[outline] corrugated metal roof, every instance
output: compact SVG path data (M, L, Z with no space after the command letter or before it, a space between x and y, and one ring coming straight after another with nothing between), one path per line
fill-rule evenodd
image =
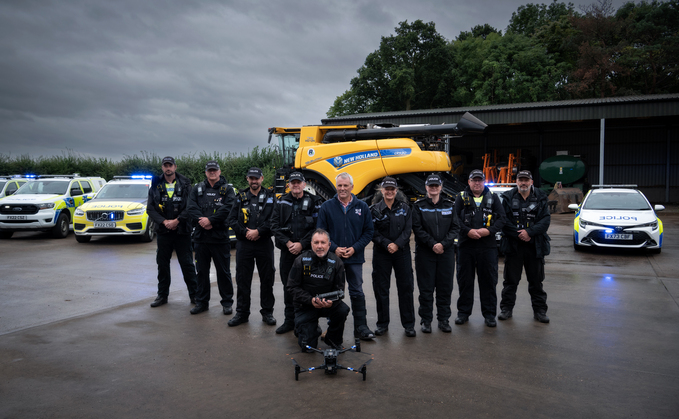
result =
M404 123L420 119L429 123L450 123L457 122L462 114L470 112L489 125L498 124L533 123L538 122L601 119L630 118L664 116L679 115L679 94L663 94L659 95L644 95L588 99L478 106L376 113L368 113L323 119L321 123L331 125L351 123L358 124L379 121L394 122L400 120Z

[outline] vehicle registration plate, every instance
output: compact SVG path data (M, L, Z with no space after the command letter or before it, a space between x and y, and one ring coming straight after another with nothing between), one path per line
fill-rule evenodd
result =
M116 223L114 222L94 222L94 228L114 228L116 227Z
M612 240L633 240L633 235L631 234L605 234L605 239Z
M27 216L23 215L24 216L15 216L11 215L6 217L8 218L6 219L11 220L27 220Z

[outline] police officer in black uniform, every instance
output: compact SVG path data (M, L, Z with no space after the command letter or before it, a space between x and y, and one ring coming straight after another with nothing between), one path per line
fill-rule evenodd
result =
M502 297L500 305L501 312L497 319L504 320L511 318L516 299L516 292L521 276L522 269L525 269L529 292L531 299L535 319L543 323L549 323L549 319L546 313L548 308L546 303L547 295L543 289L544 271L544 257L550 253L550 239L547 233L551 219L548 204L547 194L540 190L533 188L533 179L530 171L520 171L517 175L517 186L503 194L503 206L507 217L507 221L503 228L502 250L505 255Z
M198 292L196 300L196 306L191 310L191 314L197 314L209 309L210 289L210 280L209 275L211 260L215 263L218 285L223 313L227 315L232 313L233 297L233 287L230 269L230 245L227 220L231 209L235 201L235 195L231 186L221 174L221 170L217 161L208 161L205 170L206 180L197 184L192 190L189 201L189 210L194 226L193 239L198 275Z
M304 251L294 262L288 279L286 289L293 298L295 310L295 323L300 347L305 350L306 345L316 348L318 339L321 334L318 322L319 317L325 317L329 318L328 329L325 336L325 342L332 347L340 348L342 344L344 327L350 309L340 298L334 301L324 298L318 298L316 295L339 291L345 292L345 274L343 262L336 254L330 251L330 236L325 230L319 229L312 234L311 250Z
M251 291L252 278L256 261L260 279L260 294L262 321L269 325L275 325L276 321L273 314L275 300L273 293L273 288L275 271L274 264L274 247L271 238L270 220L275 202L275 195L271 190L262 188L263 175L261 169L254 167L247 172L247 181L250 186L240 191L229 217L229 224L234 230L237 238L236 269L237 297L236 315L228 322L228 326L236 326L248 322L250 313Z
M496 327L497 298L496 289L498 277L498 252L495 234L501 230L505 222L505 217L503 208L499 198L492 193L484 184L485 177L482 171L474 170L469 174L468 187L455 198L455 210L460 221L460 235L458 243L458 285L460 295L457 302L458 313L454 323L459 325L464 324L472 313L474 294L474 277L476 272L478 279L482 314L488 327Z
M373 271L372 276L378 316L375 335L380 336L387 332L390 320L389 309L389 298L392 268L395 274L401 323L405 330L406 337L415 337L416 333L414 329L415 317L413 299L413 274L410 247L410 238L412 231L412 211L403 194L398 195L398 185L395 179L389 176L384 178L381 184L381 192L379 201L370 207L374 227L373 242Z
M431 174L426 180L425 184L428 196L416 201L413 208L413 230L415 235L416 247L415 259L418 287L420 292L419 299L420 306L419 311L423 333L431 333L431 324L433 317L434 290L436 292L436 299L438 326L443 332L450 333L451 329L449 319L452 313L451 309L455 262L454 241L458 237L459 229L458 220L453 207L453 200L441 195L443 181L439 174Z
M319 197L311 194L304 190L306 186L305 178L301 172L294 172L289 175L288 186L290 192L284 195L276 202L271 219L271 229L274 235L275 244L281 251L279 270L282 282L284 286L285 319L282 325L275 330L278 335L294 330L294 308L292 297L286 287L289 273L295 259L304 251L311 248L311 236L316 227L318 212L323 200Z
M171 279L170 260L174 249L188 290L191 303L195 303L195 297L197 286L196 272L191 247L191 229L187 207L191 186L190 180L176 171L177 166L173 157L168 156L162 159L163 174L153 179L149 191L146 211L149 217L155 224L157 235L157 249L156 260L158 267L158 292L156 300L151 303L151 307L157 307L167 303Z

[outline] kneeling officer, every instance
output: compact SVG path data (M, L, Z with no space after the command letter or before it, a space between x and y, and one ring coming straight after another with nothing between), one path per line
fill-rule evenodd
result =
M338 256L330 252L330 236L325 230L317 229L312 236L311 249L304 252L294 261L288 280L286 288L293 298L295 309L295 327L297 331L299 345L304 351L305 345L317 347L318 338L321 334L318 325L318 318L323 317L329 318L329 325L324 341L331 347L340 348L343 341L343 335L345 322L350 310L348 306L340 299L333 301L316 297L318 295L338 291L344 292L345 286L345 274L343 262Z

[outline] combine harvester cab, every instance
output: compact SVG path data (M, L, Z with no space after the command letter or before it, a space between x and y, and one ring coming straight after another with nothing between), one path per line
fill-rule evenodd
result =
M282 159L282 167L277 168L275 189L278 195L284 192L287 178L292 171L302 171L307 179L308 189L327 200L335 194L335 177L342 172L350 173L354 180L354 194L367 200L375 193L375 188L384 176L395 177L408 197L412 199L425 195L424 180L429 173L438 172L444 176L444 192L453 197L467 185L451 175L452 165L447 151L447 140L469 134L483 133L488 125L466 112L457 124L406 126L383 126L379 127L354 125L339 126L329 125L306 126L298 128L269 128L269 142L276 135Z

